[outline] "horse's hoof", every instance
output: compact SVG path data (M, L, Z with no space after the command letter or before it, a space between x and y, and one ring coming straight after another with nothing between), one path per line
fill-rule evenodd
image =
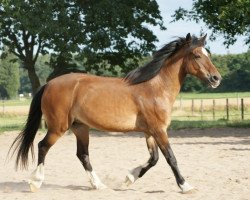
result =
M28 182L30 189L31 192L37 192L40 188L44 180L44 166L41 162L41 164L37 166L36 170L33 171Z
M194 187L189 184L186 182L185 181L183 185L180 185L180 187L182 191L183 194L190 193L193 191L194 191Z
M129 186L134 183L136 179L135 178L133 174L129 172L126 177L125 182L126 186Z
M104 184L102 183L98 185L96 189L101 190L109 188Z
M100 190L107 189L108 187L102 183L100 183L98 184L92 185L93 189Z
M29 188L30 186L30 191L34 193L38 191L40 189L41 185L41 183L34 182L30 180L28 180Z

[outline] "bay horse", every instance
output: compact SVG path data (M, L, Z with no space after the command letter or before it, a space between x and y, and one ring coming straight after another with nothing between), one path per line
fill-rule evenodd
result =
M137 167L131 170L127 176L125 181L127 185L134 183L137 179L142 177L151 167L155 166L158 160L158 146L170 166L176 179L177 184L184 194L194 188L187 183L181 174L177 164L177 161L171 148L168 138L167 129L171 120L171 113L172 107L187 74L193 75L204 81L214 89L221 83L221 76L216 68L212 63L208 53L204 47L206 38L206 35L202 37L191 36L189 32L185 37L179 37L166 45L154 54L152 60L143 66L135 69L127 74L124 78L116 78L96 76L82 73L74 73L61 76L50 81L45 85L41 87L32 100L29 113L26 124L23 130L16 138L11 146L14 154L17 150L16 167L28 168L28 156L30 148L34 159L33 142L36 134L39 127L42 115L43 115L47 125L47 133L43 140L38 143L38 162L36 170L33 172L29 181L30 189L34 192L40 188L44 179L44 165L45 157L48 151L65 132L69 129L75 134L77 142L77 156L88 174L92 187L96 189L101 189L106 187L97 176L91 165L90 161L88 148L89 144L89 128L93 128L104 131L109 131L124 132L135 131L144 132L150 157L146 164Z

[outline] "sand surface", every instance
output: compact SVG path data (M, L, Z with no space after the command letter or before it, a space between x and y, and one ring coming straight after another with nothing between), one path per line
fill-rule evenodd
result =
M144 138L142 134L132 133L126 135L109 133L96 132L92 132L90 140L90 157L93 167L100 178L109 188L99 191L91 189L86 173L75 155L76 153L76 144L74 135L68 133L58 141L51 149L46 158L45 173L45 181L41 189L36 193L29 192L29 188L26 182L30 174L36 168L36 163L30 163L29 171L15 171L14 166L14 159L5 163L5 159L10 145L16 136L18 132L9 132L0 134L0 200L16 200L14 199L29 200L33 199L40 200L54 200L79 199L93 200L97 199L104 200L141 200L159 200L163 199L172 200L196 199L203 200L250 200L250 128L246 129L222 128L223 129L191 130L169 131L171 145L179 164L180 170L185 179L197 189L192 194L182 194L176 184L173 173L161 154L159 161L156 166L131 186L127 188L122 184L124 180L128 170L145 163L149 157ZM45 136L40 132L35 139L35 148L40 140Z

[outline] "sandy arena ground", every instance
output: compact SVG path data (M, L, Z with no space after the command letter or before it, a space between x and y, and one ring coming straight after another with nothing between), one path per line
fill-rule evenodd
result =
M45 181L41 189L36 193L31 193L26 182L30 174L35 169L35 163L30 164L29 171L15 171L14 166L14 159L6 163L4 162L10 145L16 136L17 132L11 132L0 134L0 200L13 200L17 199L28 200L64 200L68 199L72 200L76 199L97 200L122 200L126 199L131 200L159 200L163 199L172 200L196 199L199 200L250 200L250 128L246 129L224 129L191 130L169 131L170 141L181 171L186 180L196 188L195 192L188 194L182 194L176 184L173 174L162 155L160 155L160 159L156 166L149 171L146 175L131 186L127 188L122 184L124 180L128 170L145 163L149 157L143 135L136 133L127 134L127 135L108 133L95 132L91 134L90 147L90 159L95 170L101 179L109 188L99 191L91 189L86 175L83 168L75 155L76 150L75 137L71 134L67 134L56 143L52 148L46 158ZM44 135L40 133L36 136L35 147Z

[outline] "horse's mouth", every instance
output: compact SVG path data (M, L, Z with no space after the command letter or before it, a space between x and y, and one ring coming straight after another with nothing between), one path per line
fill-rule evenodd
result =
M218 87L220 85L220 81L212 82L212 81L208 79L208 83L210 87L214 89Z
M218 75L213 75L209 74L205 79L205 80L209 86L210 87L214 89L218 87L220 85L221 81L221 77Z

